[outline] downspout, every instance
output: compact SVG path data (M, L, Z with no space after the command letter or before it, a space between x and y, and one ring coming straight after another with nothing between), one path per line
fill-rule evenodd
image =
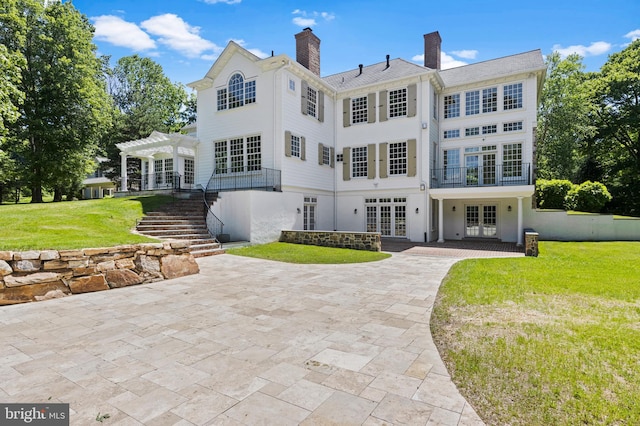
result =
M337 104L338 106L337 97L337 90L334 90L334 97L336 101L334 104L334 123L333 136L334 156L333 160L334 166L333 193L334 201L334 214L333 218L334 226L334 231L337 231L337 219L338 215L337 202L337 191L338 169L336 158L338 154L337 145L337 121Z
M424 121L423 112L424 100L421 100L418 104L418 111L420 130L420 144L421 158L424 159L425 155L422 151L424 148L424 137L425 129L427 132L427 140L428 142L426 151L427 157L426 165L429 169L430 161L430 141L428 136L430 129L428 125L426 130L421 123L427 122L429 121ZM421 161L421 165L419 168L419 190L424 182L425 186L423 197L425 217L424 222L425 229L426 231L424 235L428 235L424 242L427 242L429 233L429 219L430 215L428 199L428 192L427 185L423 178L423 170L424 166ZM424 84L423 76L420 76L420 97L421 99L424 92L423 84Z

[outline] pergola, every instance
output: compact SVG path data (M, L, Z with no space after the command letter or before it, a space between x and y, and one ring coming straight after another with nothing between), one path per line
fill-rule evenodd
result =
M116 145L121 152L121 191L127 191L127 157L138 158L142 160L142 173L145 174L145 163L146 165L146 172L150 173L150 166L154 161L160 157L167 157L172 156L173 160L173 173L179 173L179 157L195 159L196 146L200 143L197 138L183 134L175 133L168 134L154 131L146 138L125 142ZM154 185L151 181L149 185Z

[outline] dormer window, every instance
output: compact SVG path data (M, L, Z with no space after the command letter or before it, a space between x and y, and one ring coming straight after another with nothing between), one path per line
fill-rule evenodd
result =
M217 101L218 111L223 110L237 108L248 104L255 103L256 99L256 87L255 80L245 80L241 73L234 73L230 79L227 87L218 89L217 94Z

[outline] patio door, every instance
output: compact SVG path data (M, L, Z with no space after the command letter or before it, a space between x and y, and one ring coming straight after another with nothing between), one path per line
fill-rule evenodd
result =
M466 155L465 159L466 175L466 184L471 186L496 185L496 153L478 153L480 154Z
M467 205L465 213L465 237L478 238L497 238L497 205Z
M367 232L380 232L381 236L386 237L394 237L403 238L407 237L406 220L406 197L398 197L394 198L366 199L366 228Z

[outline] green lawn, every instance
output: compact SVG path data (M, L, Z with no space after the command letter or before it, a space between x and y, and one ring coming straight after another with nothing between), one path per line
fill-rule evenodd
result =
M613 424L625 425L640 424L640 262L640 242L573 243L541 242L539 258L493 259L466 260L455 265L445 279L438 295L431 320L434 339L456 384L487 424L534 425Z
M146 197L136 197L35 204L0 205L0 250L71 249L111 246L125 244L158 241L131 233L137 221L146 212L173 200L169 196L148 196Z
M381 260L390 257L388 253L325 247L275 242L273 243L237 248L227 249L226 253L237 255L291 263L306 264L339 264L368 262Z

